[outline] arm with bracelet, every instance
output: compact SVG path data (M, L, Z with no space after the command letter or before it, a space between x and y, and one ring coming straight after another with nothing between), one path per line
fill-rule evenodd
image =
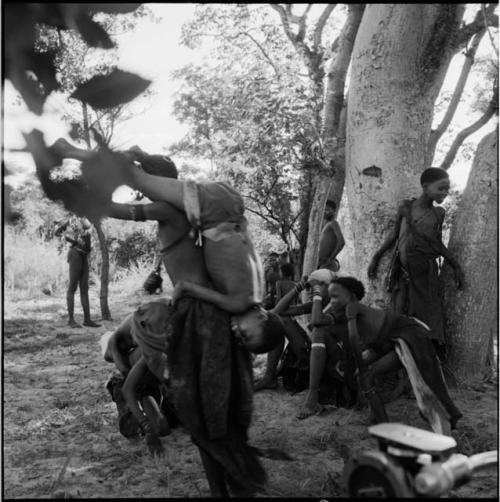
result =
M275 306L270 310L274 313L280 315L292 316L293 315L300 315L307 312L303 312L302 305L290 307L290 303L305 289L306 285L306 279L303 279L295 285L295 287L282 296ZM293 314L288 312L293 311ZM293 309L297 309L296 311Z

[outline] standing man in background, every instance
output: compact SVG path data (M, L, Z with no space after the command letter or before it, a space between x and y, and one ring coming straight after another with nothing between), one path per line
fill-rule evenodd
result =
M74 296L78 287L80 290L80 298L84 316L84 320L83 325L89 327L100 327L100 325L91 320L88 291L89 285L89 267L88 256L91 250L90 223L86 218L80 218L76 216L72 216L60 225L55 231L55 235L59 236L64 232L64 239L71 244L67 257L69 268L69 281L66 298L67 302L68 318L68 325L73 328L80 328L81 326L74 320Z
M324 213L324 219L326 222L322 230L319 246L318 269L326 268L336 272L339 270L340 266L336 257L344 247L345 241L339 225L335 218L335 213L337 206L333 200L327 200Z

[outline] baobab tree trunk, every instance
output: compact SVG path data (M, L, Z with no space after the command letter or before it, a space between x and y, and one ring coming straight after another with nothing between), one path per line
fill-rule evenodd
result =
M434 104L452 55L447 49L450 44L447 37L452 37L463 13L461 5L423 4L369 4L365 9L354 47L347 109L346 172L346 187L353 239L355 273L367 286L367 301L375 306L386 307L388 298L382 285L389 252L381 264L377 281L367 282L367 268L371 258L386 236L395 217L398 204L404 199L418 196L420 192L419 175L427 166L424 159L431 129Z
M497 237L498 233L498 129L486 136L478 145L471 171L450 232L449 248L463 268L465 276L465 287L463 291L456 290L450 270L446 268L443 274L445 286L445 296L447 359L453 374L461 378L480 377L490 372L492 344L498 333L498 291L497 287L498 259Z

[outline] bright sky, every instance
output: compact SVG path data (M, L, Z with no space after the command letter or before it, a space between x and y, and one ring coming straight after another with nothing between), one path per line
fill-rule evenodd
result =
M120 125L117 130L113 146L123 148L137 145L149 152L168 152L168 147L174 142L182 138L187 129L174 119L172 112L173 94L179 85L170 79L171 72L189 62L200 62L204 55L200 50L193 51L179 45L181 25L190 18L194 11L194 4L173 3L167 4L147 4L161 21L158 25L143 19L134 31L121 36L118 40L121 54L118 67L138 74L153 81L152 88L156 94L148 101L135 100L133 106L141 112L132 119ZM24 147L22 132L30 132L35 126L43 131L48 145L60 136L68 138L68 127L53 111L60 109L63 104L60 97L50 97L46 104L46 112L43 119L28 112L25 105L13 106L15 92L10 83L6 82L4 100L5 126L3 131L6 163L14 167L16 172L25 173L33 172L34 166L30 155L9 153L9 149ZM450 170L452 181L460 189L465 185L468 170L460 166ZM452 85L460 69L460 65L453 65L447 80ZM467 126L471 121L471 117L462 115L461 121ZM490 43L485 36L481 45L480 52ZM485 127L477 133L478 139L484 136L487 131ZM460 62L464 56L458 55L456 59Z

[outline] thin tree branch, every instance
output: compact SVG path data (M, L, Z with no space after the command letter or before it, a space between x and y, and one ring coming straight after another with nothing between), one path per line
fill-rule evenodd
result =
M458 133L443 161L440 168L447 170L450 167L454 160L458 150L466 138L477 131L486 124L498 109L498 104L495 97L490 103L487 109L481 118L469 126Z
M451 99L445 114L441 122L437 128L431 131L428 146L428 158L432 161L437 143L448 127L455 114L457 108L473 64L475 55L480 42L485 33L486 29L483 29L473 37L470 47L465 52L465 60L459 77Z
M458 31L456 40L455 49L457 51L465 45L472 36L489 26L498 27L498 16L493 13L497 5L498 4L489 4L484 10L480 9L476 15L474 21L464 26Z
M499 58L499 52L497 47L494 42L493 37L489 28L487 19L488 17L484 4L481 4L481 10L486 27L490 41L492 47L497 57L497 62Z
M291 5L287 3L287 8L290 7L288 12L280 5L271 3L270 6L272 8L279 14L284 30L286 35L295 47L297 47L297 42L296 38L291 29L290 25L289 12L290 14Z
M249 38L251 39L261 52L266 60L267 60L272 67L278 79L279 80L281 76L276 66L270 57L262 46L252 35L247 32L241 32L241 34L245 35Z
M334 136L337 131L340 118L340 114L344 103L345 80L351 57L355 39L361 20L364 10L364 5L357 4L349 5L348 15L341 32L338 37L339 43L339 47L336 56L331 62L327 77L327 87L323 117L323 126L322 137L326 141Z
M299 29L296 37L298 41L303 42L306 32L306 27L307 16L312 6L312 4L307 4L307 6L302 16L300 17L299 22Z
M313 36L313 50L315 53L321 44L322 35L324 27L330 16L337 4L328 4L322 13L315 26Z

